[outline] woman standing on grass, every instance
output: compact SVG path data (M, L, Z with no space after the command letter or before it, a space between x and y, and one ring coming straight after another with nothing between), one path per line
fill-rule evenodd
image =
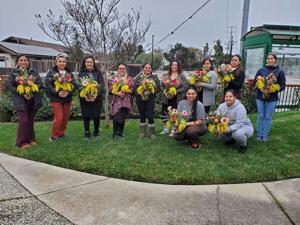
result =
M112 105L113 127L113 138L124 138L124 128L126 120L132 108L133 98L133 80L127 73L127 67L125 63L120 63L117 68L117 75L112 78L110 85L110 92L112 95Z
M257 92L256 103L258 113L257 120L257 140L259 141L263 140L264 142L268 141L269 133L271 127L272 119L272 114L275 109L279 99L277 94L285 89L286 81L285 74L283 70L279 68L276 64L277 60L277 56L273 53L269 53L267 57L267 65L264 67L258 70L254 79L254 83L256 87ZM264 87L260 87L258 83L259 80L265 82L263 81L268 81L268 86L264 85ZM274 88L271 87L278 87Z
M85 134L86 141L90 141L91 136L90 129L90 120L93 119L94 125L94 137L99 137L100 115L101 114L102 100L104 85L103 78L101 73L98 69L92 56L88 56L83 60L80 72L78 76L81 84L85 81L90 80L98 84L97 88L97 92L95 95L91 96L80 97L80 103L81 111L83 119Z
M192 144L190 145L194 148L198 148L202 145L201 144L198 139L201 135L202 136L207 133L207 127L205 123L205 109L203 104L199 101L198 102L197 89L192 86L187 89L186 94L186 100L183 100L179 102L178 107L178 113L184 117L187 122L186 127L182 132L178 133L174 133L173 138L178 141L187 139Z
M198 98L200 102L202 102L205 108L205 113L207 113L210 111L210 107L215 104L215 91L217 87L217 76L215 72L213 67L212 60L210 59L204 59L202 63L203 71L208 74L208 79L210 80L206 83L202 82L198 82L197 85L197 87L201 87L201 89L202 90L198 91Z
M152 74L152 68L151 64L147 63L143 65L143 72L136 77L134 81L134 89L136 93L136 102L140 116L140 131L139 138L144 138L146 135L147 126L146 121L146 117L148 120L148 125L150 132L150 136L153 141L157 138L156 135L154 120L155 97L156 93L160 92L160 83L157 76Z
M19 55L17 58L17 66L9 75L7 82L7 86L9 90L13 93L13 104L18 116L18 126L16 144L17 147L24 149L36 144L36 141L34 129L34 119L35 115L38 110L42 105L42 98L39 92L43 87L41 79L38 73L34 70L30 68L29 63L29 58L24 55Z
M177 108L179 101L183 100L185 96L185 92L188 85L187 80L184 74L182 74L182 70L180 62L177 60L172 60L169 65L169 68L168 73L163 75L162 82L163 95L162 98L162 113L164 125L164 129L163 130L160 134L168 134L169 132L165 122L168 115L168 107ZM175 90L175 92L172 91Z
M237 55L233 55L231 60L232 72L231 70L234 79L229 82L227 86L227 87L224 88L224 92L223 101L224 103L225 97L225 93L229 90L234 90L235 94L236 92L236 97L237 99L241 99L242 97L242 90L243 84L245 80L245 72L242 65L242 59L240 55L236 54Z
M73 75L70 70L66 66L66 57L60 53L56 58L55 63L56 65L47 73L45 82L46 86L46 90L50 98L51 105L54 116L52 126L50 141L55 141L59 139L65 137L65 132L70 115L71 111L72 94L75 89L75 83Z
M247 141L253 134L253 127L251 122L247 115L247 112L244 106L236 97L234 90L228 90L225 94L225 102L219 105L217 112L222 115L227 116L229 120L229 126L225 134L222 135L223 140L225 141L225 145L229 145L237 143L239 144L239 152L244 153L247 151Z

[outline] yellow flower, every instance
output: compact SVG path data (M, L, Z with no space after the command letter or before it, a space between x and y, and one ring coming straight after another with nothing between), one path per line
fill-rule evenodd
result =
M169 94L173 95L174 97L177 93L177 91L175 87L170 87Z
M127 93L129 90L129 86L126 84L122 86L121 89L122 92Z

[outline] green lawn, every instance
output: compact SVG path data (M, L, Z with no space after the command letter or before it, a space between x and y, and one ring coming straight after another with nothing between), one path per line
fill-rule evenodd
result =
M203 146L201 150L196 151L191 149L189 145L177 142L166 136L161 136L153 143L150 139L138 140L138 120L131 120L125 128L126 140L113 140L111 128L107 129L101 126L101 138L97 140L92 140L88 145L83 138L83 127L81 121L70 121L67 133L68 138L54 143L48 141L51 123L47 122L36 123L36 130L38 145L27 150L19 150L15 146L16 123L6 123L0 124L0 150L9 154L33 160L44 162L58 166L101 175L132 180L158 183L179 184L207 184L252 182L277 180L296 177L300 177L300 137L300 112L289 112L285 113L275 113L271 134L271 139L269 143L257 143L254 135L249 142L249 151L245 154L241 154L235 149L222 145L220 141L208 135L202 138ZM161 128L161 123L157 120L157 127ZM255 116L251 116L252 121L255 121Z

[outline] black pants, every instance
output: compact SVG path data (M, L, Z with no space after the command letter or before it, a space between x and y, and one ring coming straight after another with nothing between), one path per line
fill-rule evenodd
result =
M194 125L187 127L183 132L179 133L177 133L173 135L174 139L179 141L187 139L192 143L197 143L198 136L199 137L205 135L207 132L207 127L204 125L200 126L196 125Z
M136 102L140 117L140 123L146 123L146 119L148 119L149 124L154 124L154 112L155 100L154 96L150 96L149 100L145 101L143 101L141 97L137 96L136 98Z
M118 110L120 111L116 113L113 118L114 121L121 124L125 124L126 118L127 118L129 113L129 109L127 108L126 108L123 107Z
M162 121L165 122L168 120L168 107L171 106L172 108L176 108L177 110L177 96L173 96L175 97L173 99L169 99L168 98L167 103L163 103L162 106Z
M99 133L100 119L99 117L97 118L93 118L94 124L94 135L98 135ZM90 122L91 118L86 117L84 118L83 119L84 126L85 132L86 133L90 133Z

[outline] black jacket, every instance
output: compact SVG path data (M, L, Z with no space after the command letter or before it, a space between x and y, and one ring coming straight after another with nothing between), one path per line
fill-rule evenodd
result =
M13 101L14 107L16 111L23 111L27 110L28 103L32 100L28 100L24 98L24 96L17 93L17 84L15 80L18 75L17 68L15 68L9 75L7 82L7 87L13 94ZM35 93L32 99L34 102L34 110L38 110L42 105L42 97L40 91L43 87L42 81L41 78L37 72L38 71L32 70L31 74L29 75L33 75L35 79L35 84L37 84L39 88L39 92Z
M243 84L245 80L245 71L243 70L235 69L233 72L234 79L229 82L227 87L223 89L225 94L227 90L233 90L237 93L240 93L243 86Z
M66 98L65 96L64 98L63 98L59 96L57 90L56 92L54 82L55 82L54 78L54 75L59 72L56 66L49 70L46 76L45 82L47 95L50 97L50 102L55 102L64 103L71 102L72 100L72 95L76 88L75 80L73 75L69 69L67 68L65 68L66 72L67 72L71 75L72 79L71 83L72 83L74 88L73 89L71 93L70 91Z

